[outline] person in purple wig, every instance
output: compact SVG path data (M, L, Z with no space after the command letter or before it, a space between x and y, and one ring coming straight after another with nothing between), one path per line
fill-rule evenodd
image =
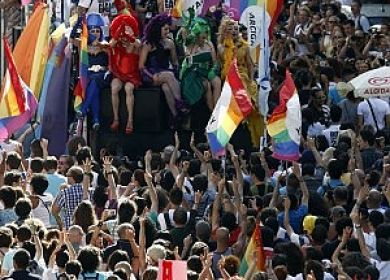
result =
M159 14L150 20L150 21L145 27L143 41L143 49L142 47L139 63L139 67L142 74L143 83L155 86L161 86L162 89L165 95L166 100L174 120L173 124L176 124L179 113L185 110L184 102L181 97L179 81L175 78L178 68L178 60L174 43L168 36L170 32L171 18L168 14Z

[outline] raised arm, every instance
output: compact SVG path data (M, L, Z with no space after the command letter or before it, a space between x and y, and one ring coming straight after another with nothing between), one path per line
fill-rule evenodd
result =
M307 145L308 147L312 152L315 158L317 166L323 166L323 163L322 158L320 154L317 149L317 148L315 144L315 139L310 137L308 137L307 140Z
M145 224L146 222L148 209L146 207L139 219L140 223L139 242L139 273L141 274L146 268L146 263L147 265L146 258L146 237Z
M144 177L149 191L149 195L151 200L151 210L155 212L156 213L158 213L158 200L157 193L152 181L153 178L151 174L147 172L145 172Z
M183 164L182 170L177 180L177 186L181 189L182 189L184 185L184 181L187 176L188 176L188 172L189 166L190 165L189 161L184 161Z
M293 162L293 172L297 178L299 182L300 188L302 192L302 196L301 205L304 205L308 207L309 197L309 192L306 184L301 175L301 172L299 164L297 162Z
M223 177L218 184L218 192L213 203L212 216L212 232L218 229L219 227L219 211L221 204L222 197L225 186L225 180Z
M145 165L145 171L148 173L152 174L151 159L152 161L152 152L149 148L149 150L147 150L144 157Z
M87 159L83 162L82 170L83 168L83 180L82 184L83 190L83 200L88 200L89 198L89 189L91 184L92 168L92 163L90 159L89 158L85 158Z
M365 243L365 241L363 231L361 227L360 220L360 216L359 209L361 205L366 199L369 193L369 188L367 183L361 190L360 190L358 198L351 212L350 216L354 225L355 229L355 234L359 242L359 246L362 253L369 261L370 258L370 253Z
M281 181L284 180L286 175L281 174L278 178L276 185L273 191L271 200L269 206L270 208L276 207L277 202L279 197L279 188L281 184Z
M175 144L174 149L171 156L169 164L169 168L175 179L179 174L179 170L176 163L177 161L177 157L178 151L180 147L180 142L177 131L176 131L174 135L175 140Z
M113 173L113 168L112 163L113 159L109 157L104 157L103 160L103 168L105 175L106 173L108 184L108 192L109 200L115 200L117 199L116 184L115 179Z
M291 237L291 236L294 232L294 231L290 224L289 213L291 205L291 202L289 198L287 196L284 200L284 227L287 232L288 236Z
M338 246L334 252L332 256L332 262L338 266L342 264L341 263L339 259L339 256L341 251L345 246L350 238L352 232L352 228L348 227L347 227L343 229L343 232L342 239Z

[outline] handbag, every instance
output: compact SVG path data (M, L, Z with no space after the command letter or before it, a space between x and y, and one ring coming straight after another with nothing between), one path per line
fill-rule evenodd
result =
M366 100L369 106L370 110L371 113L375 124L376 130L376 138L383 137L385 138L386 146L389 142L390 138L390 129L385 126L385 128L381 130L379 128L377 120L371 103L368 98Z

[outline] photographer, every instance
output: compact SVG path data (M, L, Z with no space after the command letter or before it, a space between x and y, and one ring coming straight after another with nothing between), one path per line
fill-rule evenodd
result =
M387 37L383 34L382 34L380 29L376 28L371 28L371 34L369 39L362 53L363 56L365 57L369 55L372 55L378 58L384 58L384 55L387 49L389 49L389 42Z

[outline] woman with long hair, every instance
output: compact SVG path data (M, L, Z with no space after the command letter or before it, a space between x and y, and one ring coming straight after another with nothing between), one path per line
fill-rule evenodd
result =
M88 233L88 229L91 225L95 225L96 223L96 219L95 212L93 208L93 206L90 201L83 200L77 207L75 210L73 217L73 225L78 225L83 229L84 233Z
M144 31L143 46L141 52L139 63L139 68L142 74L143 82L150 85L157 86L161 86L162 90L164 94L175 123L177 119L179 112L185 110L181 96L179 83L175 76L178 69L178 60L174 42L168 37L170 32L171 18L168 14L160 14L150 20L150 21L146 26Z

